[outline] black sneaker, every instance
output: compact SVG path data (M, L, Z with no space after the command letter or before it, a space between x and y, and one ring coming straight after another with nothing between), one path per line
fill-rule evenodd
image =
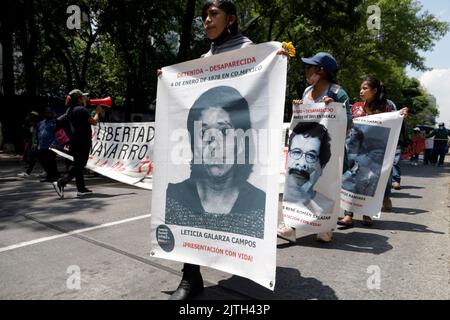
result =
M88 189L85 189L77 192L77 197L82 197L88 195L90 195L94 192Z
M60 185L58 181L56 181L52 183L53 186L56 192L60 198L61 199L65 198L64 197L64 187Z

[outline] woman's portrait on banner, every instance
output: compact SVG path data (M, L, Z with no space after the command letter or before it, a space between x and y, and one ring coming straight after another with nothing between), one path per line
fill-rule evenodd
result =
M266 193L248 182L254 163L254 142L248 101L236 89L229 86L218 86L203 92L195 101L190 109L187 117L186 126L189 133L192 155L189 178L179 183L169 183L166 192L166 206L165 223L233 233L259 238L264 238L264 226Z

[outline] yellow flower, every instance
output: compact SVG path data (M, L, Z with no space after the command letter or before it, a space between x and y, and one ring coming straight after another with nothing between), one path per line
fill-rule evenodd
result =
M282 42L282 48L288 51L288 53L291 58L295 57L296 53L296 49L292 42Z

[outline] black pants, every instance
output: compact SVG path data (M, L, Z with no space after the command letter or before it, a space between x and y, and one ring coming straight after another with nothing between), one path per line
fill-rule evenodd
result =
M424 164L428 165L431 161L432 164L432 153L433 149L425 149L424 156Z
M38 151L38 159L46 173L46 177L48 180L52 180L59 177L59 172L58 174L56 159L56 154L52 151L47 149L43 149Z
M37 157L37 150L31 150L31 149L27 151L26 159L27 165L26 173L29 174L31 174L32 170L33 170L36 163Z
M183 278L188 278L193 275L200 272L200 267L201 266L192 264L184 263L183 268Z
M63 187L74 178L76 179L76 185L78 191L82 191L86 189L84 180L83 171L87 163L91 147L91 144L70 144L70 152L74 159L73 165L66 176L62 177L59 181L59 184Z
M434 144L433 156L436 160L437 161L439 157L439 159L438 164L443 166L446 153L446 149L447 143L446 141L435 141Z

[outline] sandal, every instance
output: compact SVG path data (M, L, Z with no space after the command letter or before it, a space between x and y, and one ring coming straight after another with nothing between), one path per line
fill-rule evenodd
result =
M345 222L343 219L345 218L339 218L339 221L338 219L337 224L344 227L345 228L352 228L354 226L353 221L352 219L350 222Z
M296 243L296 231L294 228L286 226L287 225L283 225L279 227L277 231L277 236L282 239L283 239L292 243Z

